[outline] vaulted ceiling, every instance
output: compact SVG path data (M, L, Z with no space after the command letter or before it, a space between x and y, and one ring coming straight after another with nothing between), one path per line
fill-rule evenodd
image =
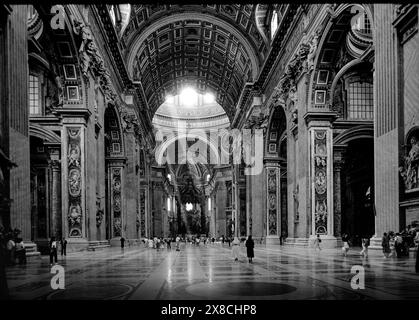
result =
M149 106L154 113L164 101L167 94L177 94L184 86L192 86L201 92L212 92L218 102L224 109L231 120L236 112L235 108L245 83L255 81L268 51L268 43L261 33L260 22L256 23L256 5L232 5L133 5L131 19L122 36L122 44L129 74L134 82L142 85Z

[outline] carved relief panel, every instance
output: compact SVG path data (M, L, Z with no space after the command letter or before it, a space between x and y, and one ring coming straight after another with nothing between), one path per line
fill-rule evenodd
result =
M332 193L331 185L332 181L331 164L330 158L331 154L330 147L331 149L331 134L330 129L323 128L321 129L315 129L311 130L311 168L312 190L312 230L313 234L327 234L334 231L329 228L332 223L332 219L328 219L331 212L332 201L331 197Z
M110 169L111 181L110 179L111 186L110 184L111 194L111 210L112 232L112 237L118 237L122 236L122 200L121 196L122 180L122 167L111 167Z
M68 212L67 216L68 224L68 237L82 237L83 233L83 222L82 199L82 162L81 127L67 127L67 186L68 198Z
M267 167L267 228L267 236L278 236L278 218L280 210L279 203L279 182L280 184L279 175L279 167Z

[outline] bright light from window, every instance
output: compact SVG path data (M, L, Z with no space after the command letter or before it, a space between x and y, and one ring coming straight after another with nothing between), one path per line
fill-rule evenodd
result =
M171 197L168 197L167 200L167 211L171 211Z
M208 198L208 211L212 210L211 209L211 198Z
M174 102L174 96L170 95L169 94L166 98L166 101L164 102L171 104L175 103Z
M191 211L193 208L193 204L188 202L187 204L186 202L186 207L185 205L186 211Z
M197 105L198 101L198 95L196 91L194 89L190 88L186 88L181 92L180 97L180 103L184 105L189 106Z
M204 103L213 103L215 100L214 95L210 93L206 93L204 96Z
M210 174L207 174L206 179L207 183L209 181L211 177Z

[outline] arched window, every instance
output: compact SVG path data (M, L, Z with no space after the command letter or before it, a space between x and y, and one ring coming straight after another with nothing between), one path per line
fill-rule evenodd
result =
M352 10L353 13L357 13L353 18L351 27L352 31L363 34L364 35L371 36L372 32L371 27L371 23L368 17L367 13L364 8L358 6L354 6Z
M40 84L39 77L34 75L30 75L29 78L29 90L28 94L29 102L29 111L30 115L40 115L42 110L41 111L40 96Z
M275 11L273 11L270 27L271 39L273 39L276 31L278 27L278 13Z
M363 120L373 120L373 86L372 81L364 79L359 76L352 76L346 79L346 85L345 83L347 97L346 110L346 119Z

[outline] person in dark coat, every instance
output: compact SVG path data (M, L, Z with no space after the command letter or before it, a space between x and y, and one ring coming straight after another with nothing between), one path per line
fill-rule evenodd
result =
M53 262L57 263L57 248L58 250L57 242L55 237L51 237L51 239L49 243L49 248L50 254L49 252L50 258L50 263L52 266Z
M247 256L249 260L249 263L252 263L252 259L254 258L254 242L251 235L250 234L247 240L245 246L246 244L247 252Z
M416 263L415 270L416 268L416 273L419 273L419 245L416 253Z
M0 233L0 300L9 300L9 292L7 283L6 272L6 261L7 256L5 247L3 245L1 237L1 231Z
M123 249L124 248L125 238L123 237L122 236L120 240L121 244L121 248Z
M385 258L388 258L391 251L390 248L390 237L386 234L388 233L384 233L382 239L382 245L383 253Z
M61 256L64 256L62 255L66 256L66 252L67 240L65 238L61 238Z

